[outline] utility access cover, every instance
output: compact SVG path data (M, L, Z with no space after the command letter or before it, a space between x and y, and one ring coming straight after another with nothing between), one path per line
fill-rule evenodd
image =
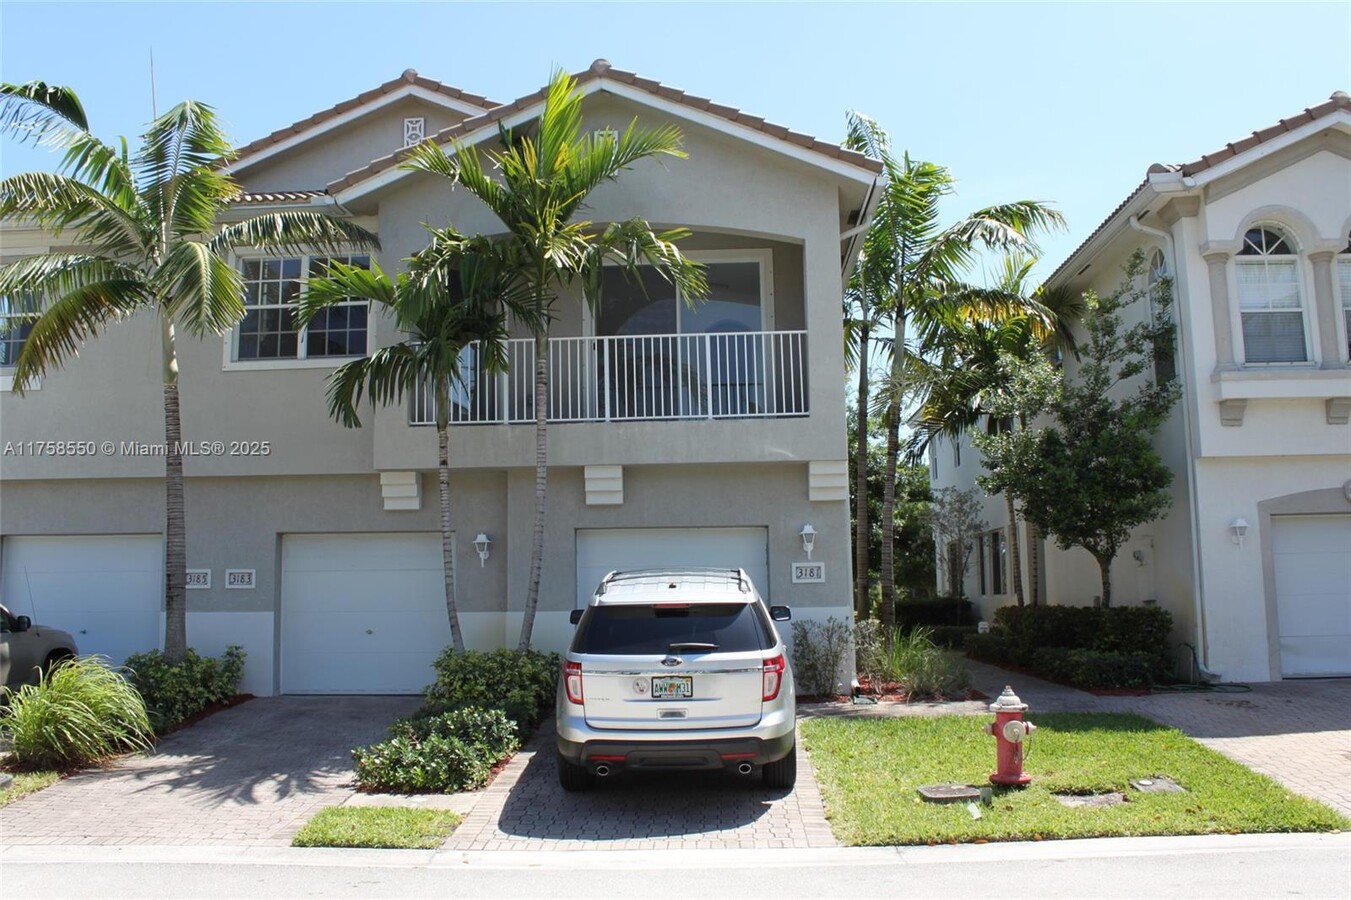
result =
M1171 779L1160 776L1137 779L1129 782L1132 787L1142 792L1149 793L1177 793L1186 792L1185 788Z
M939 803L967 802L980 799L980 789L969 785L953 783L945 783L918 787L918 792L925 801Z

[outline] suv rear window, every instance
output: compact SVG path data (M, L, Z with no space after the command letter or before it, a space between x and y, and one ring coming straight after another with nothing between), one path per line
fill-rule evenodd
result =
M673 643L703 643L717 645L717 652L741 652L763 650L771 646L766 629L754 603L717 604L592 606L588 608L580 622L571 648L573 652L597 654L665 654Z

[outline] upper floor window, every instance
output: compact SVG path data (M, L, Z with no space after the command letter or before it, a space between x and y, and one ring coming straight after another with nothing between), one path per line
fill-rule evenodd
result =
M1157 249L1151 254L1146 275L1151 317L1156 319L1164 310L1162 292L1165 280L1171 277L1164 253ZM1156 382L1161 384L1173 380L1176 376L1175 347L1171 341L1164 345L1157 345L1154 349L1154 369Z
M929 460L930 476L931 480L936 480L939 475L939 471L936 444L931 442L929 448Z
M1348 235L1348 245L1337 258L1337 273L1341 304L1343 312L1344 330L1347 341L1348 356L1351 360L1351 235Z
M24 294L16 297L0 296L0 367L14 367L33 326L36 314L39 310L39 304L36 297L30 294Z
M960 436L954 438L953 445L953 460L954 468L961 467L961 443Z
M1299 274L1299 260L1292 240L1274 226L1259 226L1248 230L1235 260L1238 297L1244 345L1244 358L1246 363L1288 363L1309 361Z
M306 278L321 276L329 263L334 261L364 267L370 266L366 254L335 257L307 256L242 260L242 273L245 289L246 314L236 329L234 359L241 361L260 360L301 360L365 355L367 346L367 305L365 301L353 300L323 310L303 329L295 327L293 315Z

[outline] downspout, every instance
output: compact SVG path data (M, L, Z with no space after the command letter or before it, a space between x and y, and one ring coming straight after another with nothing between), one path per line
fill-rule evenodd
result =
M1199 528L1193 431L1189 415L1184 418L1184 443L1187 460L1185 469L1193 545L1192 564L1194 586L1193 599L1197 653L1194 657L1200 676L1218 681L1222 676L1208 668L1208 647L1204 595L1205 591L1204 572L1200 562L1201 537ZM1179 270L1174 240L1168 231L1140 224L1137 215L1132 214L1127 222L1133 230L1160 239L1164 244L1169 267L1176 283ZM1188 343L1181 339L1182 317L1175 312L1174 319L1178 337L1177 344L1183 354L1187 353ZM1184 361L1183 370L1190 373L1193 368Z

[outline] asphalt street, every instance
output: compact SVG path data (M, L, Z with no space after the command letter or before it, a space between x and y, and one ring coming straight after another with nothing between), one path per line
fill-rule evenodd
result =
M1351 895L1351 834L1330 835L1257 835L1114 839L931 847L800 850L615 852L599 851L552 853L195 848L39 846L0 848L0 886L5 897L137 898L450 897L462 898L549 897L621 898L644 897L917 897L1154 898L1345 898Z

